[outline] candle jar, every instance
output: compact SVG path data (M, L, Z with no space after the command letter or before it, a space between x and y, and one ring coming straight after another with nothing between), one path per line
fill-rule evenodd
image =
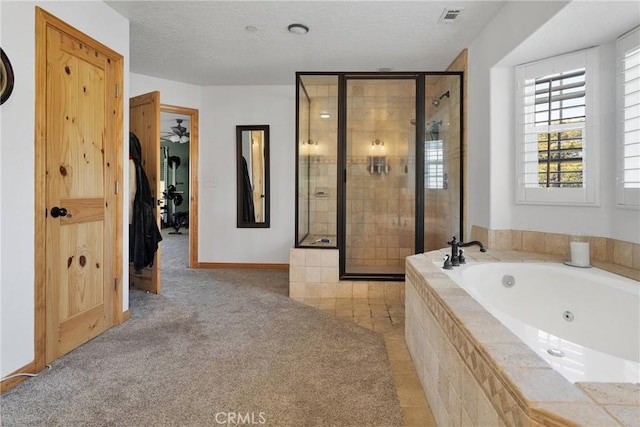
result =
M568 264L573 266L580 267L590 267L589 239L585 236L577 235L572 235L569 240L570 250L570 260Z

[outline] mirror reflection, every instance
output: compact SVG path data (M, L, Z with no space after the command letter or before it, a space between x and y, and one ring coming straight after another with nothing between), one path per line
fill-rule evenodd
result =
M252 125L250 126L236 126L237 160L237 228L269 228L269 125Z

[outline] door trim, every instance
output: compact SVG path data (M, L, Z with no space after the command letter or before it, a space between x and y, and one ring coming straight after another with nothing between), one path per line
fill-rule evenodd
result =
M199 268L198 257L198 202L199 198L198 193L199 135L199 109L189 108L166 104L160 104L160 112L172 113L190 116L189 153L189 190L190 194L189 207L189 268Z
M35 63L35 174L34 178L35 192L34 202L35 206L34 217L35 226L34 235L34 369L37 373L45 367L46 357L46 250L43 243L46 238L46 118L46 100L47 52L46 39L47 27L51 27L90 46L116 62L114 79L119 88L123 88L123 56L113 50L40 8L36 6L35 29L36 48ZM122 182L123 131L123 97L121 94L113 107L115 116L112 141L113 150L104 154L114 167L107 168L105 183L114 182L114 193L108 192L105 197L115 205L113 220L115 224L114 258L105 280L114 283L112 298L112 312L108 314L108 325L113 326L123 322L122 304L122 234L122 190L116 195L116 182Z

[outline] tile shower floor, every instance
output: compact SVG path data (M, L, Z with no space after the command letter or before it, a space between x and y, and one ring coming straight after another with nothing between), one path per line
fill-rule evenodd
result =
M404 320L405 316L403 301L394 297L369 299L365 298L295 298L299 301L347 321L351 321L361 326L383 334L403 415L404 427L435 427L436 425L419 380L404 338Z

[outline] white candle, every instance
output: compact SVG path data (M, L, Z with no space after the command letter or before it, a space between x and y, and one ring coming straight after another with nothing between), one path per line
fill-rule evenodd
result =
M589 254L589 242L570 242L571 262L573 265L585 267L590 265Z

